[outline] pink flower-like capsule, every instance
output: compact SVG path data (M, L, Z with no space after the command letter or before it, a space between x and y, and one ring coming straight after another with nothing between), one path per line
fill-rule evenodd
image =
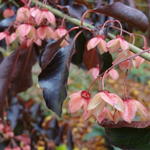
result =
M0 123L0 132L2 132L4 128L4 125L1 121Z
M36 7L32 7L31 9L30 7L30 15L34 18L39 15L41 14L41 10L40 9Z
M129 123L131 123L131 121L135 118L137 111L138 113L143 119L147 120L149 116L148 113L148 111L145 106L138 101L134 99L125 99L124 102L125 110L126 111L122 112L121 111L122 119Z
M108 73L108 74L113 80L117 80L119 78L119 74L117 70L113 69L111 69Z
M33 45L32 44L33 42L37 44L37 45L41 45L41 41L38 36L37 33L36 29L34 28L35 27L29 24L22 24L19 26L18 27L16 31L17 36L19 37L20 43L21 43L25 41L27 41L26 44L27 42L27 46Z
M20 25L19 25L16 31L17 35L20 37L24 37L28 35L30 33L34 34L32 33L36 30L35 29L32 25L28 24L22 24Z
M123 113L117 110L115 110L115 112L113 114L113 121L116 125L121 119L122 121L122 117L121 113Z
M20 150L22 149L18 146L17 146L13 148L11 149L13 150Z
M87 91L81 91L74 93L70 95L69 107L69 111L72 113L74 113L78 111L82 108L85 110L87 109L87 106L90 100L91 96L89 92Z
M58 39L62 37L68 33L68 31L64 28L66 27L60 27L55 30L56 38Z
M111 40L107 43L107 47L109 51L110 52L114 52L119 50L120 49L124 51L124 50L128 50L129 49L129 45L128 42L126 42L122 36L117 36L116 39Z
M3 128L4 137L8 139L9 138L10 138L14 137L14 133L9 125L5 125L4 130Z
M103 112L100 112L96 119L98 119L96 120L100 123L104 120L106 119L109 120L113 121L113 116L110 110L105 107L104 108L102 111Z
M103 35L99 35L89 40L87 44L87 50L90 50L96 47L98 47L98 50L101 52L99 53L103 52L107 52L108 51L107 48L106 44L107 46L105 39L104 41L104 36Z
M37 34L39 38L39 39L43 40L46 39L50 39L50 38L54 39L55 35L55 34L52 28L48 26L42 26L37 29Z
M141 64L146 60L142 58L143 57L138 56L134 58L132 62L134 67L139 68Z
M113 62L113 64L115 64L119 62L121 62L120 64L119 65L120 69L131 69L132 67L136 67L136 68L140 67L140 66L144 61L144 59L142 57L138 56L133 59L124 61L122 62L121 61L128 58L129 57L135 54L129 51L122 51L124 52L119 53L117 57Z
M106 74L106 76L109 75L113 80L117 80L119 77L119 75L117 71L118 70L112 69ZM89 75L90 73L93 78L94 79L96 79L98 77L99 73L99 67L93 67L95 68L91 68L89 71Z
M16 37L16 33L9 34L8 32L0 32L0 40L6 39L5 40L7 45L11 44L14 40L15 42Z
M124 105L122 99L117 95L113 93L111 93L107 91L102 91L98 93L90 100L90 101L88 105L88 106L87 110L91 112L96 119L100 123L105 119L107 119L113 121L113 115L111 111L107 108L108 106L109 105L113 107L117 111L123 112L124 110Z
M101 107L101 112L105 106L105 105L109 104L110 105L114 108L119 111L124 112L124 104L122 99L117 95L113 93L111 93L107 91L102 91L98 93L90 100L90 101L88 105L88 110L93 110L97 108L97 107Z
M120 53L119 53L117 57L113 62L113 64L115 64L119 62L120 62L119 65L119 68L122 69L131 69L132 67L132 60L127 60L122 62L120 61L122 61L122 60L126 59L131 56L133 55L131 54L134 54L129 51L124 51Z
M9 146L8 146L3 149L5 150L14 150Z
M55 38L54 36L55 40L61 39L60 38L62 37L67 34L67 35L63 41L62 40L61 46L63 47L68 45L69 43L67 41L69 38L69 35L67 33L69 32L64 28L66 27L60 27L56 29L55 32ZM66 39L67 39L67 40L66 40Z
M20 135L16 136L15 135L15 139L21 142L26 145L30 145L31 144L31 140L29 136L25 134Z
M6 19L7 18L14 16L14 14L15 14L13 9L9 8L8 8L3 11L3 15Z
M95 68L91 68L88 72L90 74L94 80L97 79L97 78L99 74L99 67L93 67Z
M31 15L30 14L30 9L27 7L22 7L18 9L17 12L16 21L23 23L27 23L29 20Z
M100 92L94 96L91 100L88 105L88 109L91 113L92 114L93 114L98 121L99 123L105 119L106 119L112 120L113 118L111 117L113 117L111 113L107 108L107 106L108 104L120 111L123 111L124 107L123 102L120 97L119 97L116 95L112 93L110 93L107 91L103 91L101 92Z
M31 150L31 146L29 145L24 145L22 148L22 150Z
M30 12L31 12L31 16L34 17L37 24L38 25L39 25L45 20L49 21L48 22L49 24L50 22L50 24L55 26L56 22L56 20L54 14L49 11L44 9L32 8Z

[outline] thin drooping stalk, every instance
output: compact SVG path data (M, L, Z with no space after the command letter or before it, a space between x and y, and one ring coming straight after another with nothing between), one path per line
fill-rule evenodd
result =
M39 5L41 7L46 8L50 11L57 16L62 17L60 18L64 18L64 16L66 20L74 24L79 26L81 25L81 21L78 19L72 17L68 15L57 9L52 7L52 6L44 4L43 3L36 0L31 0L33 4ZM130 51L132 51L134 53L139 53L143 51L143 50L130 43L129 42ZM146 60L150 61L150 53L146 52L148 53L141 53L141 55L140 56L144 58ZM92 25L88 23L83 22L83 26L87 27L91 29L95 29L96 28ZM115 39L115 35L111 34L113 33L108 33L109 38L113 39L114 37Z
M148 50L144 50L133 55L123 59L124 60L121 60L112 65L111 67L106 70L109 71L119 65L119 64L124 62L128 60L131 60L137 57L138 56L139 56L144 53L149 52L150 52L150 49L146 49Z
M102 87L104 87L104 81L106 76L109 71L119 65L119 64L128 60L134 59L135 58L143 53L149 52L150 50L150 49L149 49L142 51L133 55L128 57L129 58L124 58L124 59L119 61L114 64L109 68L102 74L100 74L98 78L102 76L103 76L102 81Z

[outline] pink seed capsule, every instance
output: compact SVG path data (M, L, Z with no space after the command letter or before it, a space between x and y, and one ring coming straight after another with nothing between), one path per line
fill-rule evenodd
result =
M81 92L81 97L87 100L89 100L91 98L91 94L87 91L85 90Z

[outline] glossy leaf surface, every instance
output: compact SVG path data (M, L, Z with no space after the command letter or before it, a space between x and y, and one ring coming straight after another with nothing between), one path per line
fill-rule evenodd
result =
M144 31L146 31L149 25L149 23L148 19L145 15L144 13L139 10L128 6L120 2L116 2L114 3L109 5L103 6L101 5L99 8L95 9L95 12L102 13L108 16L109 16L113 17L122 21L124 21Z
M29 50L27 49L19 48L10 55L4 58L0 65L0 98L1 116L5 105L5 101L10 88L11 95L12 94L17 94L17 93L25 90L31 86L32 84L31 70L33 65L35 62L35 53L33 49Z
M105 129L106 133L107 136L111 143L112 144L121 148L132 149L140 150L141 146L143 150L148 150L148 148L150 148L149 140L150 138L150 129L148 128L130 128L124 127L122 128L107 128Z
M70 45L62 48L55 49L58 51L51 61L42 71L40 75L39 76L39 81L40 85L43 90L43 95L47 105L51 110L55 112L60 116L61 114L62 108L62 104L67 95L67 91L66 90L67 86L67 82L69 71L69 67L70 61L73 51L73 44ZM41 67L43 62L41 60ZM44 61L44 58L43 59Z

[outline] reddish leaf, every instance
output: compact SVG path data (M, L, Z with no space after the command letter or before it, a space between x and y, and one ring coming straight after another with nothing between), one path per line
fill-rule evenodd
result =
M139 10L128 6L120 2L116 2L114 3L109 5L103 6L101 6L94 10L96 12L104 14L126 22L142 30L142 31L146 31L147 30L149 26L149 22L147 17L146 17L144 13Z
M134 128L149 128L150 126L150 121L132 121L132 123L128 123L125 121L119 121L116 125L116 123L112 121L104 120L100 125L107 128L107 127L110 128L121 128L125 127Z
M1 116L4 109L5 103L9 88L10 89L11 93L15 94L19 92L23 91L30 87L32 82L31 73L32 65L34 64L35 60L35 52L33 52L32 48L31 50L18 48L17 50L13 52L10 56L5 57L5 58L0 65L0 114Z
M86 50L84 51L83 60L84 63L87 68L90 69L94 67L97 67L98 63L99 65L99 60L98 55L99 55L96 50L97 49L93 49L89 51Z
M32 72L32 66L35 64L36 60L36 54L35 49L21 49L19 52L19 54L16 66L13 71L13 72L11 76L11 92L13 89L14 94L24 91L29 88L32 84L32 75L31 70Z
M6 97L8 90L11 77L11 73L12 73L14 67L14 63L16 59L19 52L17 49L16 51L11 54L10 56L6 57L5 58L0 65L0 115L3 116L3 112L5 103Z

